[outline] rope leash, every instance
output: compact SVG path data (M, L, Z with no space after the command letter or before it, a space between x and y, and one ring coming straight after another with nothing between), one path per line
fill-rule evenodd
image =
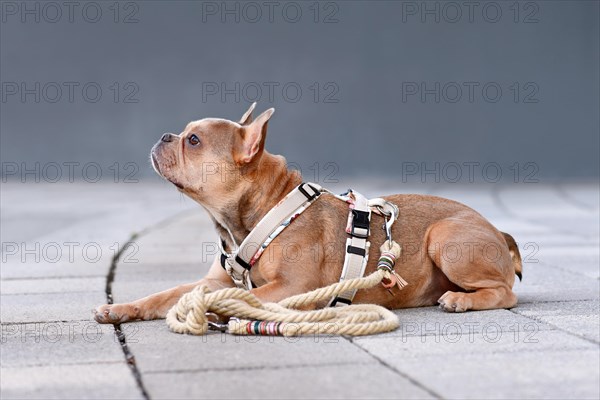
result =
M368 276L335 283L331 285L285 299L277 303L263 303L247 290L236 288L230 288L211 292L204 286L199 286L180 298L177 304L170 309L166 318L167 325L175 333L199 335L205 334L209 330L208 312L231 318L227 326L229 333L240 335L268 335L297 336L313 334L329 334L359 336L386 332L394 330L400 325L396 315L384 307L372 304L361 304L305 311L297 310L297 308L322 302L349 290L372 288L381 283L389 290L395 284L401 289L407 284L393 269L394 261L400 256L401 246L391 240L385 242L381 247L382 256L379 260L377 270Z

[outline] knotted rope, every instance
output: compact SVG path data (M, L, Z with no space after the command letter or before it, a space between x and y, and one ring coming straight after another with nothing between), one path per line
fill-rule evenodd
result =
M183 296L176 305L169 310L166 319L168 326L173 332L200 335L205 334L209 327L207 313L213 313L227 317L236 317L229 320L228 331L233 334L242 335L254 334L269 335L296 336L311 334L329 334L359 336L392 331L400 325L396 315L384 307L372 304L362 304L327 308L308 311L302 311L297 308L322 302L349 290L372 288L381 283L395 282L401 289L405 283L392 269L380 263L376 271L365 277L347 280L305 293L287 298L277 303L263 303L248 291L238 288L231 288L210 292L206 286L199 286ZM382 255L386 255L394 260L399 257L401 249L397 242L387 242L381 247Z

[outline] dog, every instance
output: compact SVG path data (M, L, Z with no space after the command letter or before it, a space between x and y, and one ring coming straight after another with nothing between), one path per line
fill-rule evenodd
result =
M402 291L397 287L387 290L382 286L359 291L354 298L354 303L373 303L392 309L438 305L446 312L510 308L516 305L517 297L512 290L516 274L521 280L522 262L516 242L509 234L501 232L476 211L456 201L428 195L398 194L383 198L399 207L399 218L392 228L393 238L405 248L394 269L409 283ZM265 148L268 123L275 111L272 107L253 119L254 103L237 122L224 119L207 118L189 123L180 134L165 133L152 149L150 159L156 172L202 206L207 211L226 250L235 249L267 212L303 181L298 171L287 169L285 157L270 154ZM269 257L262 256L251 269L252 293L263 302L277 302L285 298L310 291L339 281L345 256L346 226L348 219L348 205L328 193L324 193L300 215L269 245ZM200 284L212 291L235 286L217 256L205 277L197 282L182 285L124 304L105 304L93 311L97 322L114 324L135 320L164 319L169 309L184 295ZM373 214L371 220L370 248L378 248L387 239L384 230L376 228L384 224L383 216ZM377 269L377 257L369 257L365 275ZM292 257L284 251L286 244L294 244L295 253Z

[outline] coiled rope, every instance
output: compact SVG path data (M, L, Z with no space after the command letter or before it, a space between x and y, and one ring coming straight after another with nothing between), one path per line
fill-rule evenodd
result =
M388 258L383 264L381 257L377 270L368 276L340 282L302 294L287 298L277 303L263 303L250 292L239 288L231 288L210 292L206 286L199 286L183 296L168 312L166 322L173 332L184 334L203 335L209 328L208 312L227 317L235 317L229 320L227 328L229 333L240 335L270 335L293 336L327 334L361 336L391 331L397 329L399 325L398 317L391 311L381 306L372 304L359 304L340 307L331 307L309 311L302 311L297 308L326 301L346 291L372 288L383 282L388 289L390 281L396 283L401 288L407 283L388 267L390 255L395 259L399 257L401 249L397 242L387 241L381 248L381 254Z

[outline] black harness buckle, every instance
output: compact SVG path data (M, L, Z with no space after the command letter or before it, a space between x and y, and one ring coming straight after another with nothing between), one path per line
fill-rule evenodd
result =
M306 197L308 201L310 201L314 199L320 195L320 192L310 185L306 183L302 183L302 184L298 186L298 190ZM308 191L304 188L307 187L314 193L308 193Z
M352 212L353 217L352 220L352 228L350 234L355 237L366 239L369 235L370 224L369 217L369 212L362 211L353 209ZM357 228L362 230L365 232L357 232Z

